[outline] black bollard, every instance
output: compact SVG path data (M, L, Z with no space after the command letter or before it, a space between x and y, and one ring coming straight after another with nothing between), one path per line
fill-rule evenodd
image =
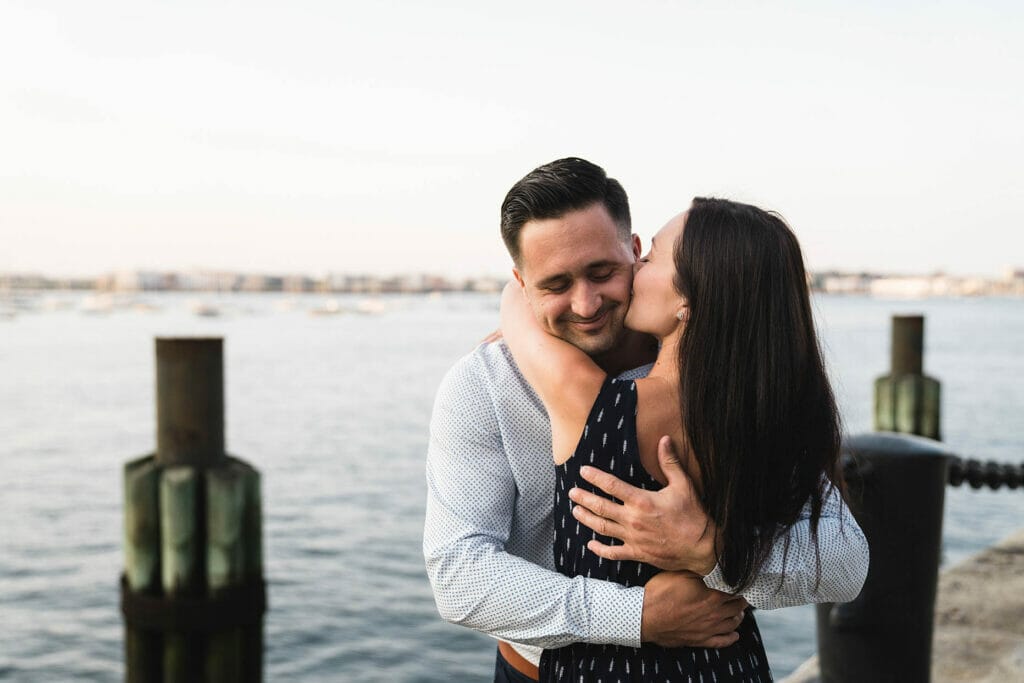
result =
M926 438L890 433L874 433L849 437L844 444L851 508L869 543L871 554L870 568L861 594L851 603L817 605L817 634L821 681L840 683L928 682L930 674L934 611L941 547L944 496L950 456L941 443Z

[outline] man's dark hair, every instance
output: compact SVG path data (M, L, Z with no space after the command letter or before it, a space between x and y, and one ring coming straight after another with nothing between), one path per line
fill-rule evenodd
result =
M536 168L516 183L507 194L501 206L501 233L506 246L515 263L519 264L520 250L519 232L528 221L558 218L572 211L585 209L598 202L603 204L618 227L619 237L627 243L631 236L631 219L627 196L619 181L608 177L604 169L583 159L571 157L557 160Z

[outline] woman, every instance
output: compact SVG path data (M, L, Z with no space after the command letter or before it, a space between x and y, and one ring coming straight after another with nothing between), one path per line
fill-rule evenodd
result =
M585 548L592 538L613 545L615 540L597 535L575 522L566 492L574 486L595 490L578 476L580 467L591 463L639 487L658 488L666 483L656 454L661 435L668 435L715 526L716 551L725 579L740 592L757 575L778 533L791 527L807 503L815 531L826 489L841 480L836 476L840 441L837 413L815 334L804 267L797 239L781 219L758 208L723 200L697 198L687 212L672 219L653 239L650 253L636 265L632 301L624 324L657 338L661 348L647 378L629 382L611 379L581 350L544 332L535 322L521 292L509 285L502 298L502 330L518 366L542 400L551 418L554 459L557 467L555 565L562 574L613 580L628 586L642 585L660 570L646 563L602 560ZM543 653L540 680L769 681L771 675L753 616L748 612L738 629L737 643L724 649L664 648L648 643L637 649L579 643Z

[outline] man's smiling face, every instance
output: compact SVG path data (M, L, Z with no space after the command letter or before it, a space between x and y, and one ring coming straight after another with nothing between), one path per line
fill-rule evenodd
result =
M590 355L602 354L614 348L622 335L625 316L629 304L634 262L639 254L639 241L635 236L624 242L614 221L603 204L599 202L586 208L569 212L558 218L527 221L519 235L520 259L514 274L525 292L537 320L546 331L571 343Z

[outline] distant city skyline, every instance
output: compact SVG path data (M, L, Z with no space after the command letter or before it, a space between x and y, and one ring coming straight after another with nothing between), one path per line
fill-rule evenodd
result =
M159 271L120 271L87 278L60 278L0 272L0 304L45 291L70 290L89 290L108 293L169 292L272 292L332 294L336 293L379 294L461 292L498 293L509 281L509 277L485 276L454 278L434 273L414 273L386 276L351 273L334 273L323 275L240 272L203 270L187 272ZM813 292L844 295L866 295L893 298L964 297L999 296L1024 297L1024 269L1013 269L998 278L936 274L918 276L901 274L859 272L849 273L833 271L808 272L808 285Z
M571 154L591 159L623 183L631 199L635 231L645 242L695 195L725 196L780 211L800 238L810 270L995 276L1024 264L1024 192L1019 173L1024 151L1024 41L1020 40L1024 6L1009 2L922 4L758 3L522 2L508 8L464 1L438 5L398 1L354 4L309 0L268 3L0 0L0 57L11 66L0 74L0 270L58 277L88 277L111 271L203 269L287 273L436 273L451 277L506 275L511 266L498 235L498 206L510 185L538 164Z

